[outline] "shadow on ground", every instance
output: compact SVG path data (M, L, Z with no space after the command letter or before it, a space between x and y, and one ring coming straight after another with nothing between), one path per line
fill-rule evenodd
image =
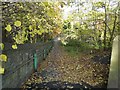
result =
M76 89L79 89L79 90L95 90L95 89L98 89L97 87L90 86L90 85L84 82L82 82L80 85L79 83L68 83L68 82L61 82L61 81L51 81L51 82L43 82L38 84L33 84L33 85L32 84L30 88L26 88L26 90L31 90L31 89L34 90L35 89L36 90L42 89L42 90L53 90L53 89L56 89L59 90L60 89L61 90L61 89L66 89L69 90L69 89L75 89L76 90ZM101 90L108 90L106 88L101 88ZM100 88L99 89L100 89Z

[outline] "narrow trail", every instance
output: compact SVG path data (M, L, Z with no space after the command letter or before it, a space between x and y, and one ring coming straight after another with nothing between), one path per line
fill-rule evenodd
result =
M98 62L94 62L91 55L82 55L82 58L79 54L77 57L73 57L69 55L64 50L60 45L59 41L56 40L53 48L46 59L40 65L38 71L33 74L25 83L23 86L23 88L58 88L86 88L97 87L101 87L105 88L107 83L108 74L109 68L109 64L102 64Z

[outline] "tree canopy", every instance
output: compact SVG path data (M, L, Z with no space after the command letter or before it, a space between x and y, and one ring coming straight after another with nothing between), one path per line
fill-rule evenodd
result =
M63 32L64 36L63 43L69 43L69 40L71 43L71 39L79 41L79 43L85 44L89 47L93 46L91 47L98 49L104 48L104 50L108 48L111 48L112 42L112 41L117 34L118 34L119 28L119 7L120 9L119 3L120 2L116 1L109 0L109 2L98 1L94 2L69 2L68 8L69 7L73 8L71 9L71 13L72 12L64 22Z

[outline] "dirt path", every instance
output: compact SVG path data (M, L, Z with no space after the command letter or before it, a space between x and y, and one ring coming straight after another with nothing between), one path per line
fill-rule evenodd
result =
M38 72L34 73L26 82L23 86L25 88L35 88L42 87L43 84L44 88L45 88L46 85L48 87L53 86L60 87L60 85L63 84L61 87L67 87L72 88L77 87L76 84L80 87L79 88L84 86L85 87L89 87L89 85L95 87L106 87L107 81L108 76L109 64L103 64L99 62L95 62L93 59L93 55L79 55L75 57L73 57L69 55L64 50L60 45L58 41L55 41L54 47L53 48L51 52L48 56L45 61L42 62L38 70ZM69 85L65 86L67 82L67 84ZM52 84L49 82L53 82ZM56 81L56 85L55 83Z

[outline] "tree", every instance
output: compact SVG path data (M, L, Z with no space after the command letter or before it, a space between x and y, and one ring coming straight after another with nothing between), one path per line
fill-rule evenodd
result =
M68 19L69 22L73 22L73 29L67 29L67 31L69 31L69 34L66 34L68 32L63 32L67 35L66 37L68 37L72 39L73 36L77 38L73 38L73 39L77 39L79 41L84 42L90 45L91 46L93 46L93 48L100 49L104 48L104 50L107 50L107 48L111 48L113 38L117 35L118 28L117 24L118 26L118 1L112 2L114 1L109 0L109 2L105 2L99 1L89 3L85 2L84 3L80 2L74 3L70 3L70 5L74 5L72 6L77 8L77 9L70 12L74 12L68 17L73 17L71 18L73 19L69 18ZM66 39L68 38L64 38Z
M61 16L60 11L61 11L59 7L57 6L61 5L57 2L38 2L40 3L32 2L24 2L26 3L20 2L2 2L3 10L3 26L2 24L4 35L3 35L6 39L8 41L13 40L11 41L17 44L24 44L26 42L37 42L37 39L42 38L43 38L43 41L45 41L49 39L50 34L53 34L54 28L58 28L61 29ZM6 36L7 34L7 38ZM5 41L4 39L3 41ZM9 38L9 40L8 39Z

